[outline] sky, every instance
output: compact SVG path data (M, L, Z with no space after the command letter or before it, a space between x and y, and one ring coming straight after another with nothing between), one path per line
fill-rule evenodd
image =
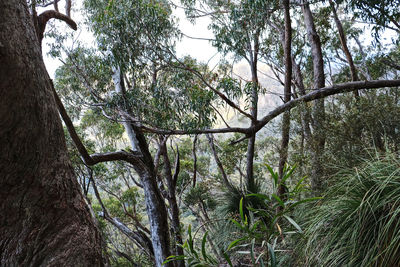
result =
M209 25L210 19L206 17L199 18L194 25L187 20L183 8L178 8L174 10L173 15L178 18L180 30L184 35L181 41L177 43L176 50L178 57L188 55L202 62L207 62L210 60L211 69L217 63L219 59L216 55L217 51L211 44L209 41L189 38L185 36L210 39L213 37L213 33L206 27ZM82 5L82 1L75 1L71 15L78 25L77 35L79 36L79 40L84 42L93 46L95 41L93 36L83 23L84 19L84 15L79 11ZM57 59L51 58L48 54L50 48L49 43L53 41L52 39L44 39L43 52L44 59L48 72L53 79L55 71L62 63ZM63 30L70 31L74 31L61 22L54 24ZM67 41L67 45L72 45L72 41ZM61 2L60 7L60 11L62 11L63 4ZM39 13L43 10L39 10ZM51 10L52 6L49 7Z

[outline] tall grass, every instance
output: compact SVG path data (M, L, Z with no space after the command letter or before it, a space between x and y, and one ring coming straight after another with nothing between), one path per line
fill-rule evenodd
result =
M400 162L398 157L391 155L374 161L366 162L363 167L346 171L337 177L337 183L328 190L325 198L310 210L306 234L307 241L305 249L306 266L400 266Z

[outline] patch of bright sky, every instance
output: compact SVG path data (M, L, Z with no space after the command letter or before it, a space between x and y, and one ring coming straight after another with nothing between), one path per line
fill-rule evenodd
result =
M209 17L202 17L197 19L195 24L193 24L186 19L185 13L183 8L177 7L173 12L174 16L179 19L179 28L183 35L182 40L176 44L176 50L179 58L180 57L188 55L195 58L204 63L216 64L220 58L217 49L211 45L211 42L207 39L213 39L214 37L212 31L208 29L208 25L212 22Z
M213 32L207 28L210 23L210 18L206 17L197 19L196 24L192 24L187 20L183 8L178 7L174 9L173 14L178 20L180 30L184 35L181 40L177 43L176 47L177 57L190 56L204 63L209 63L210 68L212 68L217 64L220 59L220 55L217 54L217 49L212 46L210 40L202 40L205 39L213 39ZM72 14L73 19L78 23L78 30L74 35L74 40L70 40L65 43L67 47L72 47L75 39L89 46L94 46L95 42L93 34L89 31L84 23L85 18L84 12L82 9L82 1L75 1ZM43 51L44 59L48 72L53 79L56 69L62 65L61 61L48 55L50 48L50 44L55 41L53 39L45 38L44 40ZM59 31L73 31L62 22L57 22L55 24ZM60 11L63 12L62 3L60 6ZM53 9L52 5L46 9ZM43 10L39 10L40 14Z

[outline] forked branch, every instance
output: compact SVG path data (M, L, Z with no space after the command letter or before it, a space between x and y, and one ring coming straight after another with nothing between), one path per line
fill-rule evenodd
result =
M112 152L102 153L97 153L90 155L77 134L74 126L63 105L61 100L58 96L56 92L53 84L51 80L50 80L55 100L60 114L66 126L71 137L85 164L91 166L101 162L105 162L121 160L125 161L129 163L137 163L140 157L141 156L131 152L123 151Z

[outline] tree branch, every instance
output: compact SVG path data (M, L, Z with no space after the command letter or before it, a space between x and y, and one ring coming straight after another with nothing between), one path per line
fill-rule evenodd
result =
M113 152L101 153L97 153L90 155L77 134L72 122L65 109L61 101L56 92L52 81L50 80L55 100L60 114L76 147L83 159L84 163L90 166L94 165L100 162L114 161L118 160L122 160L130 163L134 163L138 161L140 155L138 155L124 151Z
M214 157L214 158L221 173L222 179L223 182L229 191L234 192L235 192L236 189L235 188L231 183L219 158L216 150L215 147L213 139L213 136L209 134L207 134L207 139L208 137L210 147L212 150Z
M308 102L324 98L328 96L335 95L340 93L351 92L356 90L365 89L377 89L387 87L396 87L400 86L400 80L374 80L370 81L363 81L349 82L337 84L332 86L316 89L315 88L312 92L298 98L292 100L276 108L270 112L260 120L258 122L255 126L248 129L252 132L257 132L262 128L269 122L281 114L291 109L304 102Z
M77 30L77 24L68 16L56 11L57 10L47 10L42 13L37 17L38 23L38 30L37 34L39 39L40 44L43 38L44 34L44 33L47 23L50 19L58 19L63 21L67 23L73 30Z

